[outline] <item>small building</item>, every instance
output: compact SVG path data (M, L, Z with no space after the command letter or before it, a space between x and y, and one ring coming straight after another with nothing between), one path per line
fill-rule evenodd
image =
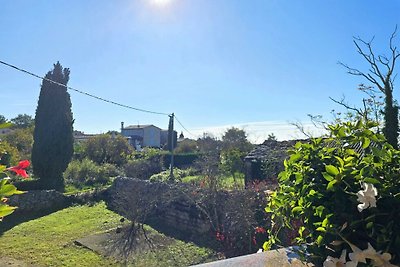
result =
M245 181L246 185L256 180L261 181L265 180L276 181L279 173L284 170L284 161L288 155L287 151L294 146L297 142L302 140L279 141L273 140L265 140L263 144L258 145L244 158L245 166Z
M161 129L153 125L133 125L125 127L123 121L121 124L121 134L128 138L130 144L136 148L139 147L148 147L161 148Z
M75 143L76 142L84 142L91 138L96 136L96 134L85 134L84 132L75 130L74 132L73 130L73 135Z

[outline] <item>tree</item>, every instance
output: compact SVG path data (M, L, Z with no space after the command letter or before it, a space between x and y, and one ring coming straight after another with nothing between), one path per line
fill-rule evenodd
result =
M109 163L119 165L126 163L128 154L129 156L133 151L126 138L121 135L117 135L103 134L91 138L85 143L83 145L83 154L90 159L98 164Z
M17 148L21 157L21 159L29 159L31 158L31 154L33 141L33 127L28 127L30 128L26 128L16 129L12 132L4 136L4 140L6 141L13 146Z
M394 72L396 65L396 60L400 57L400 52L393 43L397 30L397 25L390 38L389 43L390 56L388 57L384 55L378 55L373 51L372 44L373 39L368 42L358 37L353 40L359 54L366 60L369 65L369 69L368 72L364 72L358 69L350 67L344 63L338 62L347 69L349 74L363 77L380 91L385 96L385 104L383 113L384 115L384 125L383 132L387 140L394 148L398 149L399 123L398 119L399 107L393 99L394 79L395 81L396 75Z
M248 152L252 149L252 145L247 139L247 135L245 131L234 127L232 127L226 131L222 137L223 149L224 150L237 149L242 152Z
M54 66L53 70L48 72L45 77L47 80L43 80L35 116L34 140L32 152L32 161L34 174L39 177L43 188L50 189L63 190L64 186L63 178L62 174L66 169L73 155L73 119L71 109L71 101L66 86L69 80L70 70L67 68L63 68L58 61Z
M32 117L32 116L25 114L19 114L18 116L10 120L13 124L14 128L28 128L34 125L34 120Z
M8 120L4 117L6 116L0 115L0 124L6 123L7 121Z

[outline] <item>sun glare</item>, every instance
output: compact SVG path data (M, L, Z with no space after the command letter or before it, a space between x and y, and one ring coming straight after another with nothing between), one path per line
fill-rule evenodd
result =
M151 0L151 1L154 5L161 6L165 6L169 4L172 0Z

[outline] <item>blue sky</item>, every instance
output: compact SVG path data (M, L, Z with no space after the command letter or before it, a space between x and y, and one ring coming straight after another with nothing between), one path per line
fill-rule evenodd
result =
M158 4L153 0L131 0L109 1L105 0L67 1L0 0L0 59L38 74L43 75L52 68L52 64L59 60L63 66L71 69L70 86L118 102L140 108L169 113L174 112L185 127L197 135L205 131L217 134L232 125L245 129L254 142L260 142L268 133L275 133L279 139L300 137L287 122L307 121L307 114L321 114L329 118L329 111L339 108L328 97L340 98L344 94L350 103L359 104L362 96L356 89L358 84L364 81L359 77L350 76L337 62L341 61L364 70L369 68L356 52L351 37L358 36L368 40L375 35L374 46L378 54L387 52L389 36L400 21L400 1L346 0L332 1L220 0L171 0L167 3ZM119 129L121 120L129 124L153 124L163 128L168 127L168 117L137 112L101 102L70 91L76 128L90 134ZM35 114L41 81L0 65L0 113L10 119L20 113ZM395 98L399 99L399 90L395 89ZM176 130L183 130L176 122ZM400 45L400 38L396 38L396 44Z

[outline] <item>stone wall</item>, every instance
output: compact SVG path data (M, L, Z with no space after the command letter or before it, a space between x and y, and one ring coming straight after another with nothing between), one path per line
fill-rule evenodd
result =
M10 197L8 204L19 207L15 212L22 213L36 213L59 210L66 207L70 205L71 203L70 199L61 193L54 190L33 190L19 195L14 195Z
M256 214L262 212L266 204L264 193L247 190L234 191L230 192L222 191L215 194L204 189L195 188L186 184L169 184L142 180L131 178L117 178L111 187L107 190L105 200L110 209L129 219L144 222L151 221L163 225L163 229L173 229L185 236L200 237L213 235L214 240L216 231L232 236L231 240L237 247L239 242L251 243L251 236L254 227L260 225L259 220L265 219L265 214Z

